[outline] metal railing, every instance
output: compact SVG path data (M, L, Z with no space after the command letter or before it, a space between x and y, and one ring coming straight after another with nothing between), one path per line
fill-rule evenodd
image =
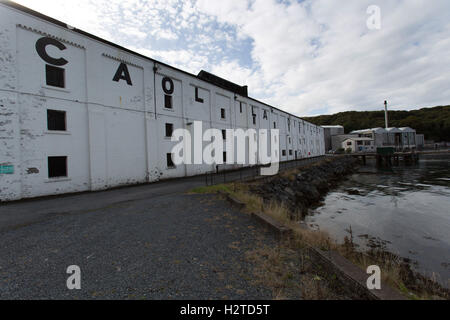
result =
M247 181L256 179L260 177L263 178L269 178L273 176L261 176L260 173L262 167L266 167L268 166L256 165L251 167L245 167L238 169L229 170L217 168L216 172L211 172L204 174L205 184L208 186L228 183L240 181ZM296 168L300 168L307 165L314 163L329 157L328 155L316 157L299 159L284 162L280 162L279 173L288 170Z

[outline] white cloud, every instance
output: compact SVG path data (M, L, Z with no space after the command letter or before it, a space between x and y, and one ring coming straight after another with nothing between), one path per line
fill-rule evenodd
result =
M282 2L274 0L222 0L218 1L198 0L181 1L175 0L72 0L63 1L41 0L18 0L18 2L77 27L195 74L203 68L242 85L248 84L250 95L299 115L336 112L351 109L379 109L386 98L394 108L411 108L450 103L450 78L448 74L450 63L450 21L447 16L450 11L450 2L446 0L349 0L345 1L327 0L313 0ZM382 29L377 31L368 30L366 8L373 3L381 7ZM246 40L250 40L252 45L247 52L241 52Z
M450 2L442 0L430 1L421 0L395 1L391 0L377 1L382 10L382 30L372 32L366 28L366 9L373 1L354 0L350 1L316 0L286 5L270 0L255 0L250 9L243 10L241 1L239 7L233 0L223 0L219 3L208 1L198 1L198 9L217 16L219 21L237 26L239 31L254 40L254 47L251 53L261 72L253 74L264 79L263 88L269 95L268 100L275 104L281 105L298 114L306 114L326 108L329 112L342 111L350 108L367 109L381 108L384 99L389 99L394 106L407 108L449 103L450 78L445 72L450 64L449 21L446 14L450 9ZM250 93L256 88L250 87Z

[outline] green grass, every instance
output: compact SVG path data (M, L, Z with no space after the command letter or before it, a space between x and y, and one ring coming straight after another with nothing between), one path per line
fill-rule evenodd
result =
M233 193L230 185L220 184L222 185L207 186L195 188L191 190L192 193L201 194L206 194L221 193L225 193L229 194Z

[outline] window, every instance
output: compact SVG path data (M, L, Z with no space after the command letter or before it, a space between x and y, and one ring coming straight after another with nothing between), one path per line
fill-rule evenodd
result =
M226 111L223 107L221 110L221 119L226 119Z
M286 150L282 150L282 156L285 157L286 155Z
M275 121L274 123L274 129L276 129L277 128L276 123Z
M357 141L357 145L359 146L363 145L363 141Z
M62 68L49 65L46 65L46 84L49 86L57 87L61 88L65 88L65 69Z
M48 157L48 174L49 178L56 178L67 177L67 159L66 155L61 157Z
M204 103L204 100L203 99L199 97L199 88L197 87L195 87L195 101L200 103Z
M175 167L172 157L172 153L168 153L167 156L167 167L170 168L175 168Z
M267 120L268 118L267 112L265 109L264 112L263 119Z
M227 161L227 153L225 152L223 152L223 162L226 163Z
M350 142L347 142L347 146L352 146L352 142L348 141Z
M256 125L256 115L253 114L253 125Z
M171 136L172 138L173 130L173 124L167 123L166 122L165 129L165 136L170 138Z
M173 97L169 95L165 95L165 108L168 109L173 109L172 98Z
M288 122L288 131L291 131L291 124L289 119Z
M223 140L226 140L226 130L222 130L222 134Z
M243 113L243 109L242 102L240 102L240 113L242 114Z
M51 110L47 110L47 129L50 131L66 131L66 112L64 111Z
M289 155L292 156L293 154L293 150L289 150Z
M289 138L289 144L291 144L291 138Z

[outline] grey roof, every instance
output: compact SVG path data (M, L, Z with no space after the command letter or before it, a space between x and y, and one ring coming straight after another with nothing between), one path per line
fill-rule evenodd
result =
M359 130L352 131L351 133L359 134L368 133L373 133L373 132L377 134L381 134L386 133L386 130L382 128L378 127L380 128L375 128Z
M398 129L401 130L403 132L409 132L414 133L417 131L409 127L403 127Z
M352 138L348 138L344 140L344 142L348 140L361 141L375 141L371 138L361 137L350 137Z
M389 133L401 133L402 131L400 129L393 127L389 128L388 128L385 130Z
M333 129L333 128L338 129L344 129L344 127L340 125L325 125L320 127L324 128L328 128Z

